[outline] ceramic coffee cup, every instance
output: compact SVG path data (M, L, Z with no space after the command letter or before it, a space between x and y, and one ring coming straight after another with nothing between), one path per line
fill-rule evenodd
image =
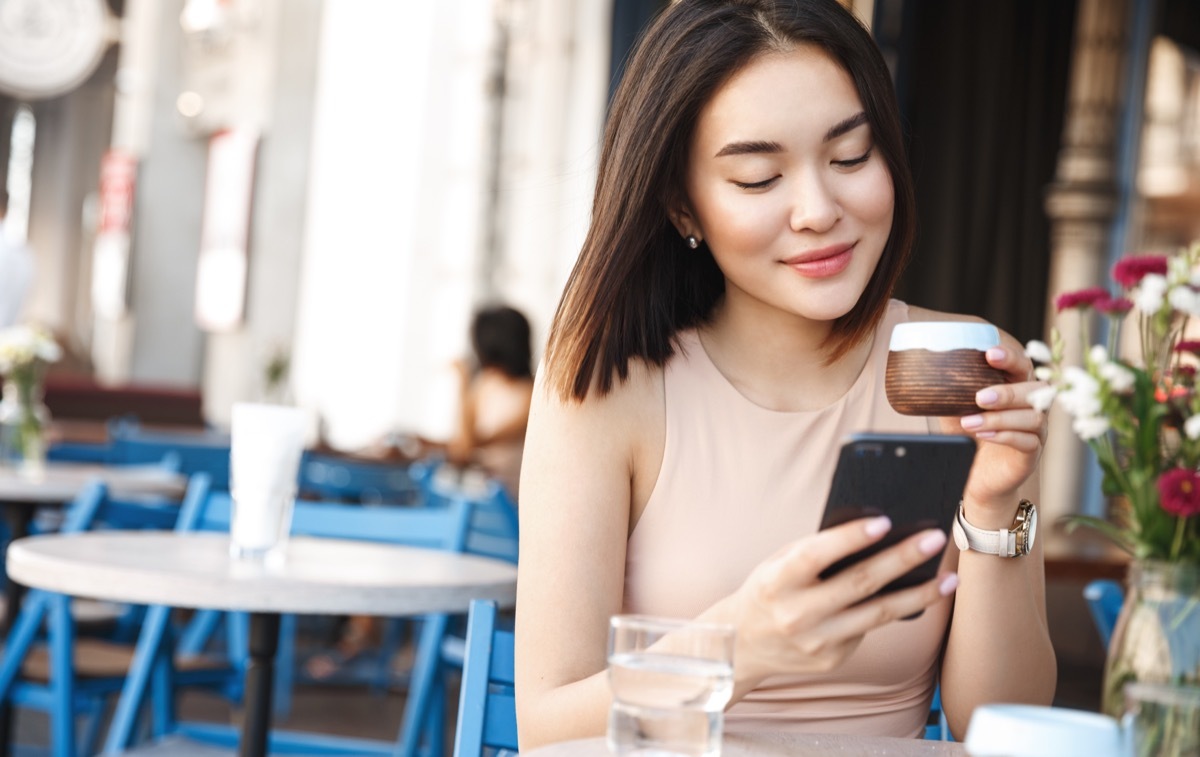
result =
M1115 719L1098 713L1041 706L1010 704L985 704L975 709L969 722L964 747L970 757L1123 757L1129 752L1126 732Z
M926 416L963 416L981 411L974 397L981 388L1006 382L1005 373L990 366L985 357L986 350L1001 344L998 328L989 324L965 322L911 322L897 325L892 332L886 369L885 388L888 401L897 412L907 415Z

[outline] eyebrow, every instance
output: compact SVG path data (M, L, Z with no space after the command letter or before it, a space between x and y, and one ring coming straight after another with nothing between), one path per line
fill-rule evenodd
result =
M714 157L720 157L753 154L764 154L779 153L784 151L783 147L779 142L758 140L740 141L728 143L717 152ZM868 118L866 112L860 112L845 119L831 127L824 136L823 142L829 142L847 133L868 122Z

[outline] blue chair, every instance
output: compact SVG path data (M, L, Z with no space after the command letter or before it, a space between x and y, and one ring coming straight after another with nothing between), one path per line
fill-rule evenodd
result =
M942 709L940 698L940 685L935 690L926 727L923 736L924 740L945 741L954 741L950 731L946 717Z
M237 743L238 732L230 726L179 722L175 715L172 660L167 606L149 608L125 689L112 720L105 746L105 755L126 753L136 732L137 716L148 696L152 699L152 736L157 740L179 738L230 747ZM442 510L390 507L365 507L354 505L297 501L293 517L291 534L365 540L460 551L465 541L470 508L460 504ZM280 730L271 732L271 752L368 755L392 755L397 749L397 744ZM181 514L177 530L228 530L233 504L227 492L213 492L203 501L190 503ZM432 638L445 627L444 615L427 616L422 631L423 646L437 649L441 639ZM413 678L436 675L436 660L423 661L419 652ZM413 702L406 704L406 722L415 722L421 731L423 713L408 714ZM244 676L244 669L236 667L226 677L239 683ZM426 735L436 744L437 734Z
M1104 647L1108 647L1124 600L1123 589L1121 585L1115 581L1103 579L1098 579L1090 582L1084 588L1084 597L1087 603Z
M467 630L465 655L453 755L457 757L482 757L485 748L516 751L518 747L514 686L514 637L512 631L497 628L497 608L493 601L476 600L471 603Z
M111 424L109 430L111 451L110 464L157 463L169 456L175 461L178 471L189 476L199 472L209 475L213 490L228 490L230 478L230 438L226 434L211 432L193 434L154 432L145 430L133 422L125 421Z
M103 640L79 638L69 596L42 590L29 590L13 620L0 667L0 701L6 705L47 711L50 715L52 754L56 757L74 757L78 754L75 717L81 713L92 717L88 735L82 740L86 754L95 754L95 746L108 698L120 690L133 653L129 647ZM179 511L112 500L103 484L98 481L86 487L69 507L60 532L75 533L96 528L101 521L124 528L163 528L172 525ZM187 498L202 498L207 492L207 481L201 477L190 483ZM40 633L44 625L47 629L44 640Z
M410 474L408 465L365 461L358 461L316 453L306 452L300 466L299 487L302 496L314 499L354 502L366 504L415 504L420 498L420 485Z

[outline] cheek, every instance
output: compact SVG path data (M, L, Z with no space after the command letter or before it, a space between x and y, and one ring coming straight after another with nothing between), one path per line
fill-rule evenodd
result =
M894 208L894 189L890 175L885 168L879 167L873 170L855 175L859 179L846 195L855 215L863 222L873 225L882 225L884 233L890 231Z
M697 209L711 247L740 252L750 249L761 249L779 233L778 225L779 210L774 203L766 201L761 194L752 198L732 196L711 198Z

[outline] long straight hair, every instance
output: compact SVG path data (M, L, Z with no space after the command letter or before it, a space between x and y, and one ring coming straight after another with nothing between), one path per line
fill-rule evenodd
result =
M835 0L681 0L665 9L641 36L615 94L606 126L594 198L592 223L557 310L548 341L546 365L547 382L562 399L582 401L594 387L602 396L627 377L631 357L662 366L674 352L673 339L680 330L707 323L724 291L724 277L706 246L689 250L670 222L668 211L682 201L688 151L701 110L729 78L761 54L811 44L824 50L852 76L873 134L875 146L886 161L895 191L892 229L878 264L855 308L835 321L824 346L827 361L833 362L875 329L910 253L915 232L915 201L894 89L885 62L866 29Z

